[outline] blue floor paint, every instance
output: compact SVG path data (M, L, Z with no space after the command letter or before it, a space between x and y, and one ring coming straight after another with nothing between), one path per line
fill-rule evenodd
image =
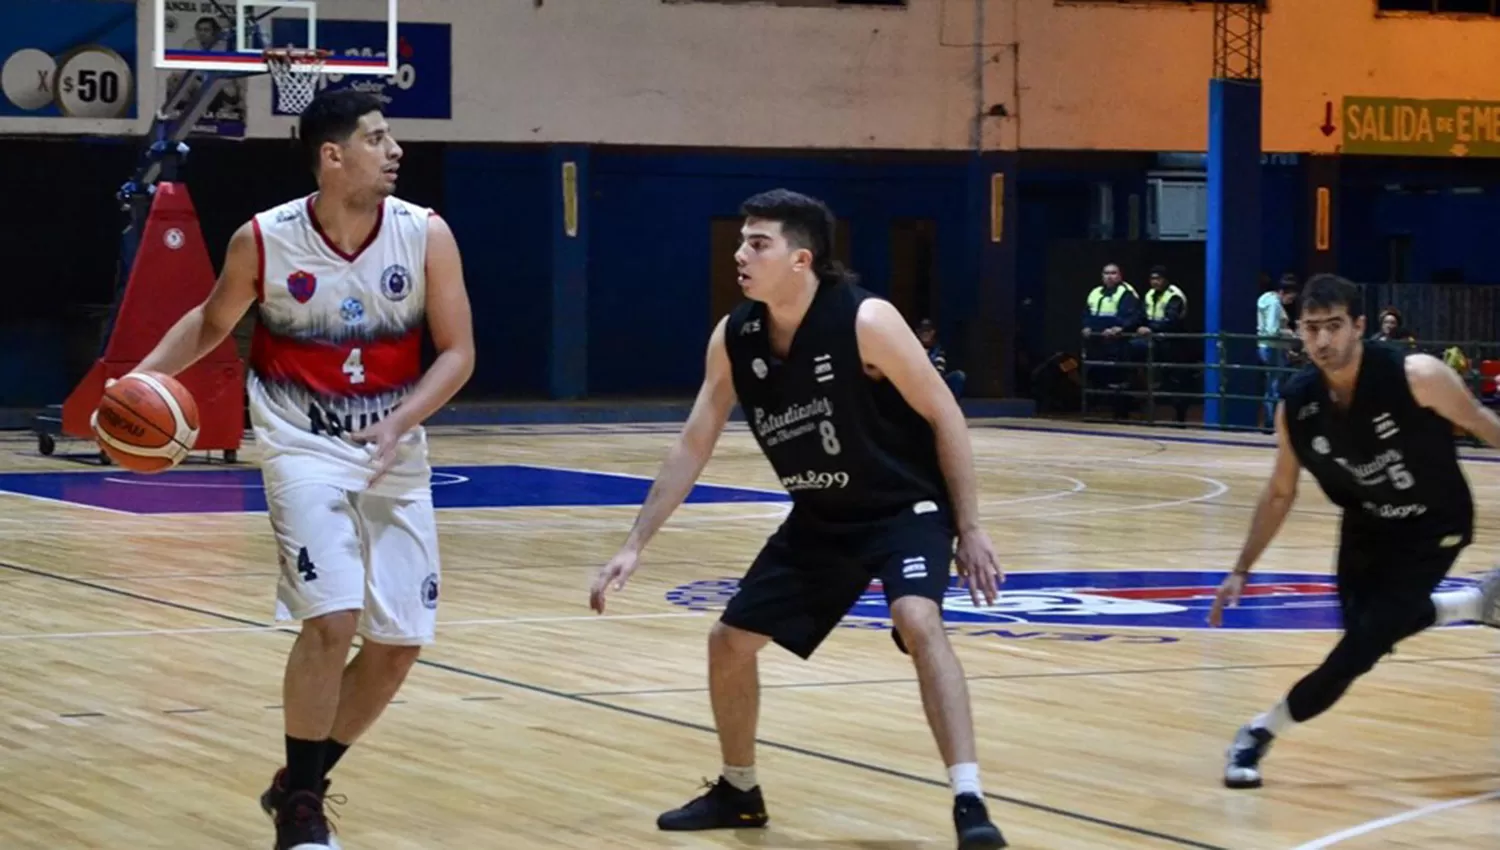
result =
M122 471L18 473L0 473L0 490L137 514L262 512L267 509L258 469L217 469L213 470L178 470L156 475L142 475ZM636 506L644 503L652 479L619 474L518 465L497 466L447 466L434 468L433 485L434 506L439 509L545 507ZM785 492L698 484L687 497L688 503L773 503L790 501Z

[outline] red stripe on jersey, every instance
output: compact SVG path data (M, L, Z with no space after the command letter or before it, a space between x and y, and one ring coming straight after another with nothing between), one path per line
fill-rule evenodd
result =
M351 340L337 343L320 340L300 340L273 334L258 323L253 334L250 360L253 369L265 380L290 382L304 387L315 394L334 398L343 397L371 396L403 388L415 383L421 376L421 330L416 328L400 337L376 340Z
M266 253L263 234L257 217L251 219L255 244L257 251L257 274L255 282L255 288L258 302L265 302L265 283Z

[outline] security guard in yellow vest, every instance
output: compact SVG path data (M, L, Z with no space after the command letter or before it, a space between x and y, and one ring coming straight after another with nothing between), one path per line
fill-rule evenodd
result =
M1130 360L1131 348L1127 342L1128 337L1140 323L1142 317L1138 293L1123 277L1118 265L1111 263L1103 267L1100 284L1090 292L1087 299L1083 325L1086 356L1089 360L1123 362ZM1125 388L1132 376L1130 368L1108 367L1091 367L1088 374L1090 386L1096 388L1109 387L1116 390ZM1124 419L1128 413L1130 401L1128 397L1116 394L1113 398L1115 418Z
M1109 263L1103 268L1100 285L1095 287L1088 295L1085 313L1084 326L1086 330L1111 336L1128 332L1138 324L1140 317L1140 307L1139 294L1129 283L1124 281L1119 266Z
M1149 345L1151 362L1163 364L1191 362L1192 340L1172 339L1152 339L1153 334L1175 334L1186 332L1187 297L1180 288L1168 280L1166 268L1158 265L1151 269L1148 290L1144 299L1144 314L1132 343L1136 349L1135 359L1145 361ZM1155 371L1155 380L1160 389L1168 393L1161 399L1173 403L1179 423L1184 421L1192 399L1171 392L1187 392L1192 382L1191 370L1168 368Z

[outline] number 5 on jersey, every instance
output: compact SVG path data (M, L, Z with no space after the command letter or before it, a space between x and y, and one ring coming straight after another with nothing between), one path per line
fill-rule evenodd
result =
M1398 490L1405 490L1411 488L1415 483L1413 475L1405 469L1405 465L1401 463L1395 463L1388 467L1388 475L1393 486Z
M354 348L349 353L343 365L342 370L348 377L351 384L359 384L365 382L365 370L362 360L362 349Z

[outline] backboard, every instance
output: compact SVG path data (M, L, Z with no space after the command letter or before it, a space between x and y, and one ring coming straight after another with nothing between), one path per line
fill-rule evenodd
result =
M255 74L269 71L263 52L267 48L325 49L331 51L322 71L326 74L395 76L399 65L397 32L398 0L166 0L151 0L153 10L155 66L167 70Z

